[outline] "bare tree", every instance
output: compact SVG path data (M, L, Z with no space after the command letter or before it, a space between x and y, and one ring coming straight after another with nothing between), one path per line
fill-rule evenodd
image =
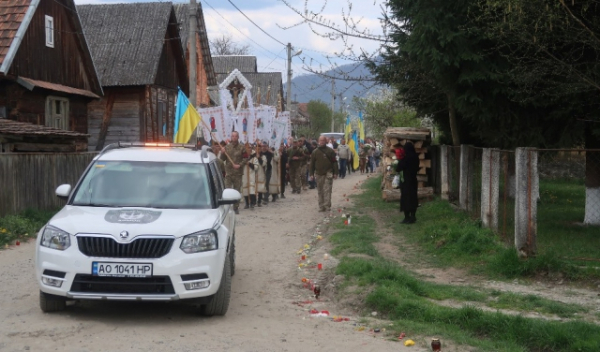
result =
M211 40L209 40L210 49L212 55L250 55L250 45L239 44L234 41L232 36L225 34L221 36Z
M353 62L363 62L367 60L376 58L380 53L379 49L369 52L365 51L362 47L357 50L348 39L355 38L371 41L381 44L388 42L387 28L382 18L382 28L381 33L374 33L362 25L363 18L352 14L353 7L351 1L347 0L347 4L341 11L341 24L328 20L324 14L328 1L319 2L315 9L311 8L309 0L305 0L303 8L296 7L288 0L280 0L300 17L299 22L285 26L277 25L283 29L287 29L303 25L307 25L315 35L335 41L342 41L344 48L341 52L337 52L330 56L325 56L327 63L320 62L312 58L302 57L304 70L328 79L336 79L355 82L364 87L366 91L377 85L376 79L371 75L357 75L352 72L357 66L350 70L341 67L330 59L337 58ZM383 17L385 17L386 7L382 5L381 9Z

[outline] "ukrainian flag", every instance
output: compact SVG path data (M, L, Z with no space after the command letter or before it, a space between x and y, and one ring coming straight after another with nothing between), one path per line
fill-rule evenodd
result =
M353 166L352 164L353 170L354 170L358 169L359 165L359 160L358 149L359 145L358 143L356 131L354 131L353 134L353 138L350 139L347 143L352 153L353 157Z
M348 116L346 120L345 133L344 139L345 139L347 143L349 142L349 138L351 131L351 125L350 116Z
M362 114L362 112L359 112L359 118L358 122L359 130L359 141L362 143L364 143L365 135L364 124L364 120Z
M176 116L174 123L174 143L188 143L193 133L200 122L201 118L196 109L191 104L180 88L179 90L177 100L176 112L175 116Z

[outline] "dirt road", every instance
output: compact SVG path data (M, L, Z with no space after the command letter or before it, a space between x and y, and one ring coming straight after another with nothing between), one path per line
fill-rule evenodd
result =
M336 307L326 293L314 307L319 310L329 310L331 314L349 316L352 321L336 323L326 318L312 318L308 311L310 305L302 307L292 303L312 299L310 291L302 288L297 267L298 251L312 236L316 225L323 222L325 215L317 211L317 190L310 190L300 195L287 194L287 198L252 211L243 210L238 217L237 238L237 271L233 279L231 304L227 316L208 318L199 316L189 306L180 304L108 302L77 302L64 312L56 314L43 314L38 306L38 290L33 267L34 243L25 243L0 252L0 351L267 351L426 351L423 346L406 347L398 342L387 341L379 334L356 330L354 324L360 317ZM334 183L334 208L349 204L343 195L358 192L353 186L367 177L354 174Z

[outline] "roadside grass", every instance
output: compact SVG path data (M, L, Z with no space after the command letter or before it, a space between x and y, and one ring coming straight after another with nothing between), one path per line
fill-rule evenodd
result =
M561 322L484 311L468 305L474 302L493 308L557 315L562 318L576 318L577 314L587 312L586 308L576 305L553 301L534 296L459 286L445 285L422 281L396 263L381 256L373 245L381 238L376 222L366 212L371 211L379 212L378 217L385 222L378 227L390 228L396 234L400 229L400 216L395 204L381 202L378 178L373 178L365 182L363 194L355 196L355 208L346 210L353 216L351 226L340 225L341 221L334 225L335 232L330 238L335 247L331 252L342 258L335 273L347 277L344 287L362 287L367 293L365 301L365 311L375 310L394 322L388 329L396 334L403 331L413 335L444 336L458 344L471 346L483 351L593 351L600 349L600 326L576 320ZM558 259L548 256L541 260L528 260L525 265L516 257L511 257L499 238L462 213L455 211L443 201L426 202L417 214L418 224L402 227L402 235L428 262L441 266L452 265L469 267L475 272L507 277L530 276L542 270L559 270L563 267ZM465 303L462 308L452 308L439 305L434 301L451 300ZM511 263L512 268L507 270L498 266ZM369 257L357 257L349 254L363 254Z
M560 322L487 312L466 304L461 308L442 307L424 297L439 299L452 296L453 292L448 292L445 286L422 282L417 280L397 265L383 259L348 258L344 257L338 266L336 273L347 277L360 285L371 286L371 292L367 295L365 303L369 310L376 310L400 327L396 332L404 331L414 334L433 334L445 336L457 343L472 346L481 350L498 351L590 351L600 349L600 326L578 321Z
M596 226L586 226L582 225L585 213L585 186L583 180L547 180L541 179L540 184L540 199L538 203L538 248L541 253L555 253L562 259L580 266L600 267L600 235L600 228Z
M23 240L36 237L38 231L57 211L44 211L28 209L18 214L0 217L0 247L3 248L8 244L13 244L17 240Z

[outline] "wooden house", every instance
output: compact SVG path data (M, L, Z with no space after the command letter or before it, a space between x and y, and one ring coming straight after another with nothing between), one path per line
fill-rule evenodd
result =
M173 141L175 106L179 86L188 95L188 75L175 12L171 3L161 2L159 3L136 3L105 5L83 5L77 7L105 95L103 99L88 105L89 145L91 150L100 150L107 144L119 141Z
M197 21L196 46L197 53L196 58L197 85L196 86L196 103L197 107L207 107L213 105L208 92L208 87L213 86L217 84L212 58L210 50L208 37L201 4L198 2L196 15ZM187 4L174 4L177 21L179 25L180 36L189 73L189 55L188 51L189 41L189 21L190 15L189 10L190 6Z
M40 143L39 148L31 145L23 146L23 142L15 144L24 134L26 130L45 130L38 127L29 128L27 124L48 127L44 133L48 138L57 129L76 132L78 138L87 134L87 103L93 100L98 100L103 93L73 0L0 0L0 118L25 123L19 125L20 136L11 141L11 148L4 151L18 151L17 145L29 151L46 150ZM54 136L60 138L60 132ZM6 139L0 143L9 143Z

